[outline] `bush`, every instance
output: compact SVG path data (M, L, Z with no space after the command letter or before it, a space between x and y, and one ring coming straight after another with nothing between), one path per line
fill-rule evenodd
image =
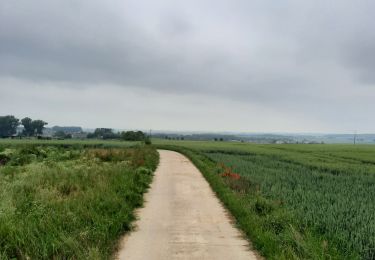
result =
M10 157L8 157L8 156L4 154L0 154L0 166L5 165L8 161L9 163Z
M135 174L143 174L150 175L152 174L152 170L148 168L144 167L140 167L138 168L137 168L135 172L137 173Z
M121 138L126 141L145 141L147 137L146 136L142 131L128 131L126 132L122 132L121 134Z

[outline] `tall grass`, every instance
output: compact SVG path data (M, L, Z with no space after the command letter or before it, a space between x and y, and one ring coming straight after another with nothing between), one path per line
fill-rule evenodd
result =
M0 149L1 154L6 154L9 158L8 162L0 168L0 259L108 259L112 254L118 238L131 227L131 222L134 218L133 210L142 204L142 196L152 179L152 171L157 167L158 157L157 151L149 147L100 149L45 146L28 145L21 147L10 147Z

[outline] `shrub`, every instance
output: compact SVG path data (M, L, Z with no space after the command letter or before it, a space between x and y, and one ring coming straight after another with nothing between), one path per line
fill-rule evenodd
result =
M5 165L8 161L9 163L10 157L8 157L8 156L4 154L0 154L0 166Z

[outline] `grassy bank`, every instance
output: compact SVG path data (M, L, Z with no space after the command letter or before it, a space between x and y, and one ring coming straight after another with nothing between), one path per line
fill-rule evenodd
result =
M171 142L159 141L159 147L179 151L188 156L202 172L218 196L235 217L238 224L261 253L269 259L374 259L375 231L374 204L375 166L373 160L375 153L375 146L360 146L320 145L316 146L302 145L257 145L205 142Z
M152 173L158 162L158 154L153 148L142 146L130 148L116 148L106 144L105 148L101 147L76 144L61 145L20 144L13 146L8 143L0 145L0 259L108 259L113 253L114 248L120 236L130 228L130 223L134 219L133 210L141 205L143 201L143 195L152 179Z

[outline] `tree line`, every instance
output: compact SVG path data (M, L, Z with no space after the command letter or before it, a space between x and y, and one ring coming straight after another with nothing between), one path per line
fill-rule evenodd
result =
M94 132L87 135L87 138L108 139L120 139L126 141L142 141L149 142L149 138L144 132L140 131L127 131L119 132L115 133L112 129L108 128L96 128Z
M35 137L40 137L43 135L43 131L48 123L40 119L36 120L26 117L21 120L12 115L8 115L6 116L0 116L0 138L4 138L16 136ZM127 131L119 132L115 133L112 128L96 128L93 133L88 133L86 137L88 138L105 139L117 139L127 141L142 141L146 143L151 143L150 138L144 132L140 131ZM56 138L67 139L72 138L72 132L77 131L82 131L82 128L78 127L55 127L51 129L55 131L54 136ZM22 132L18 133L17 128L22 125L23 127Z
M31 118L27 117L24 118L20 120L14 116L12 115L9 115L5 116L0 116L0 137L11 137L16 135L17 133L17 129L21 124L24 128L20 135L29 137L34 136L42 135L43 134L43 130L48 123L44 121L39 119L37 120L32 120Z

